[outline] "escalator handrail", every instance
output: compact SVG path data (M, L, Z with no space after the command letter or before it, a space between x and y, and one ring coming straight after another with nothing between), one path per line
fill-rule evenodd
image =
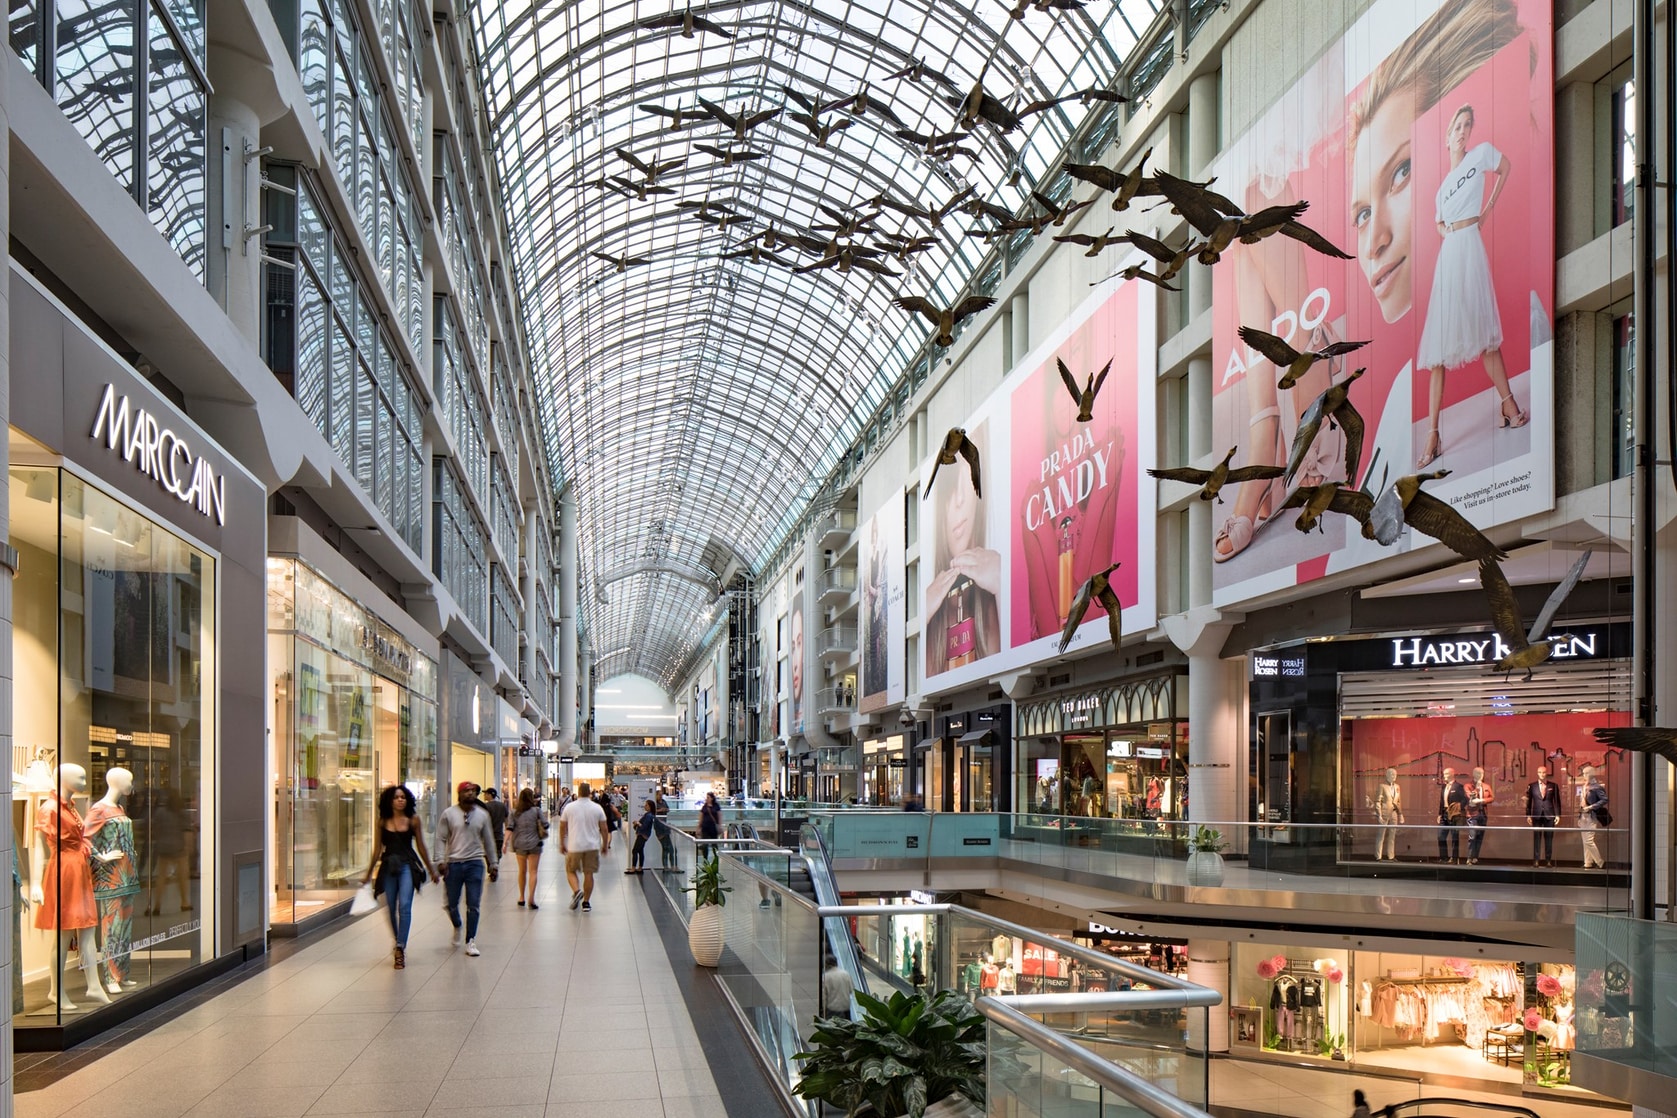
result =
M823 906L840 905L842 900L832 871L826 841L818 828L806 823L800 829L799 844L805 866L816 895L817 904ZM870 991L847 917L829 916L827 920L828 943L838 964L849 974L855 991L865 993Z

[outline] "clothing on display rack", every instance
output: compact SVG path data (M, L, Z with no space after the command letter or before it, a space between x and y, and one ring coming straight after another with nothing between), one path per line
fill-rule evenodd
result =
M1423 1043L1439 1040L1443 1026L1467 1024L1467 978L1437 976L1425 978L1385 978L1375 981L1372 993L1371 1017L1379 1027L1394 1029L1404 1041L1420 1038Z

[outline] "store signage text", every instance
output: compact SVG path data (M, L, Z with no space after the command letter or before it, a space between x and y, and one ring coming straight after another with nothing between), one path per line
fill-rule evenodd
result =
M113 383L104 387L91 435L94 440L104 439L108 449L119 452L123 458L182 502L191 505L201 514L214 520L218 526L224 524L225 476L217 476L208 459L194 455L189 444L142 407L131 407L129 396L117 397Z
M911 903L927 905L931 905L936 903L935 895L929 892L914 890L910 890L908 896Z
M1090 695L1062 700L1060 704L1061 714L1069 716L1075 714L1093 711L1100 706L1100 700L1098 696Z
M1512 651L1498 634L1476 635L1465 637L1443 638L1393 638L1391 666L1395 668L1443 665L1464 665L1494 663L1510 655ZM1552 646L1552 657L1556 659L1597 657L1598 632L1591 630L1580 633L1559 634L1548 638Z
M365 625L362 628L362 645L364 650L370 653L379 660L405 675L411 671L411 656L395 642L378 631L375 626Z
M1254 655L1252 673L1255 678L1302 677L1306 675L1306 661L1304 656L1288 657L1269 656L1259 653Z
M1088 926L1088 931L1093 934L1107 934L1114 935L1125 934L1120 929L1096 922L1090 922Z

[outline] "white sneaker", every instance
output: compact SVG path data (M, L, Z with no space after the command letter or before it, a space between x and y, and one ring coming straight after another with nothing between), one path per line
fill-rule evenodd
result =
M474 940L467 940L465 948L465 955L472 957L478 957L481 953Z
M460 927L456 926L451 933L449 944L450 948L458 948L461 942L462 934Z

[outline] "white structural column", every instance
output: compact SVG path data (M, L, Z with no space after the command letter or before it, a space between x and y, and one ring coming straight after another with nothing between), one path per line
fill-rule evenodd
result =
M1010 368L1016 366L1030 351L1030 327L1029 296L1027 291L1022 290L1010 300L1012 352L1008 355Z
M246 229L262 226L263 204L260 187L260 159L253 154L259 146L260 120L256 111L233 98L220 93L209 99L207 222L206 288L223 307L236 328L255 344L260 344L261 320L260 237L246 238Z
M537 667L536 652L541 635L536 624L541 615L536 606L535 592L536 582L536 561L538 554L539 506L533 502L524 506L523 543L523 574L520 580L520 591L523 608L522 628L526 636L519 669L527 693L537 700L537 706L546 706L547 697L536 676Z
M1233 625L1207 610L1165 617L1163 626L1172 643L1187 655L1189 663L1188 706L1189 734L1189 818L1198 822L1226 824L1243 820L1246 814L1241 795L1246 783L1247 769L1243 747L1243 660L1224 660L1219 655ZM1236 851L1244 848L1241 833L1225 828L1224 837Z
M575 498L568 488L561 495L559 503L559 555L560 639L558 671L560 680L558 701L559 743L561 750L571 749L577 741L577 652L578 549Z
M578 672L579 707L578 732L591 747L594 743L595 736L589 734L589 724L592 718L593 677L594 653L592 638L588 632L581 635Z
M1190 981L1215 990L1222 995L1222 1003L1207 1010L1203 1023L1196 1012L1189 1022L1188 1047L1201 1049L1210 1052L1227 1052L1229 1048L1230 962L1231 946L1227 941L1192 939L1188 942L1188 963L1186 978Z
M0 787L10 788L12 780L13 710L13 567L0 566ZM9 111L5 92L11 80L22 76L9 71L19 64L16 54L4 50L0 59L0 243L9 243ZM9 475L9 267L0 269L0 463ZM13 1060L13 1027L10 1013L0 1014L0 1118L12 1118L14 1091ZM9 932L0 935L0 990L12 990L13 968L18 965L12 951L13 939ZM0 891L0 929L13 928L15 892L9 885ZM0 866L13 867L15 854L12 827L0 828ZM9 486L0 487L0 542L9 539ZM8 564L15 563L15 552L6 544L3 551Z
M1220 139L1219 107L1220 81L1217 71L1196 76L1189 84L1188 92L1186 174L1198 177L1219 151ZM1212 297L1212 269L1193 265L1187 268L1189 317L1196 317L1210 308Z

